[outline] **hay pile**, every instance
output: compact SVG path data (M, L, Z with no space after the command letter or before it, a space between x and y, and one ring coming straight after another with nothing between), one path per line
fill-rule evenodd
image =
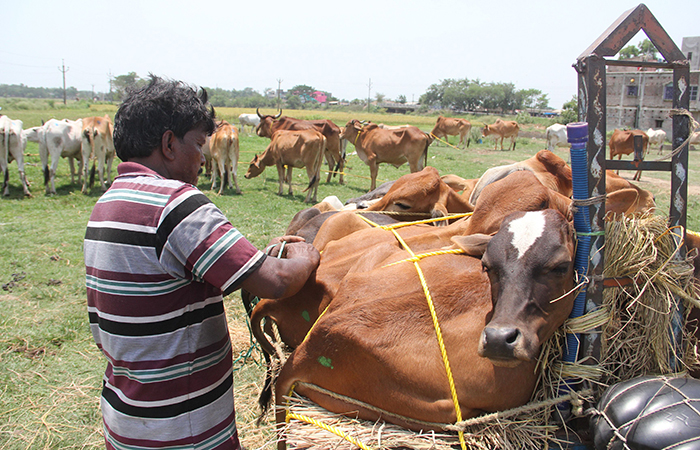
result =
M373 449L404 447L419 449L448 449L460 447L455 430L464 430L467 447L478 449L541 449L573 437L574 431L562 426L557 407L563 400L570 400L573 415L585 415L583 405L595 403L604 388L612 384L646 374L667 374L699 366L694 336L683 335L682 343L674 341L672 330L682 325L674 321L677 298L686 312L689 306L698 302L694 286L692 261L678 255L679 247L674 238L674 231L667 228L667 219L657 215L640 218L626 218L606 223L606 237L604 278L622 279L623 286L604 289L602 307L579 318L569 320L543 348L538 367L539 381L531 402L520 408L468 420L450 427L443 433L415 433L383 422L371 423L331 413L296 395L289 399L291 412L326 425ZM359 447L314 424L292 418L287 425L285 432L290 447L347 449ZM568 364L561 361L567 333L599 333L601 341L600 363L596 365ZM564 380L576 381L580 392L567 395ZM680 358L680 348L688 348Z

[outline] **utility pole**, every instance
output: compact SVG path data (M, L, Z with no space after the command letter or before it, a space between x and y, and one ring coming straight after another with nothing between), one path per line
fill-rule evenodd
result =
M284 81L281 79L277 79L278 84L277 95L277 108L280 109L281 101L281 83Z
M109 74L108 72L109 82L109 101L112 102L113 98L112 94L113 84L113 76L110 69Z
M66 86L65 73L70 69L65 67L65 64L63 58L62 61L62 67L58 68L58 70L62 72L63 76L63 100L65 106L66 104Z
M372 84L371 82L371 78L369 79L368 90L368 105L367 103L368 110L367 108L368 113L370 112L371 100L371 88Z

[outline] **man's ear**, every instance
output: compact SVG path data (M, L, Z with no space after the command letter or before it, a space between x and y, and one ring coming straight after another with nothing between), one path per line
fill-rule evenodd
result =
M161 151L165 159L172 162L175 158L174 146L176 137L172 130L168 130L162 135L161 142Z

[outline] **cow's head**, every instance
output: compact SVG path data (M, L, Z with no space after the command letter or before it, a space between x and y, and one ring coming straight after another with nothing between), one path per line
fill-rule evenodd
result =
M505 218L500 229L490 241L482 258L482 264L490 279L493 307L490 319L483 330L478 350L480 356L489 358L495 365L514 367L524 361L533 361L538 357L541 346L568 317L573 306L574 268L575 245L573 226L558 210L548 210L513 213Z
M256 134L261 137L266 137L271 138L272 134L273 134L272 127L276 120L280 118L283 111L280 109L278 114L274 116L270 115L261 115L259 112L259 108L256 108L256 115L260 118L260 122L256 128Z
M256 177L261 174L264 170L266 166L261 163L261 158L256 154L251 162L247 171L244 176L247 180L248 179Z
M487 136L491 134L491 129L490 129L488 124L485 124L482 129L482 134L483 136Z

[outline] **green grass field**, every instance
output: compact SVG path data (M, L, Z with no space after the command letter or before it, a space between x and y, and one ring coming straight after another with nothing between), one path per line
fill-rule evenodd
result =
M85 299L82 241L89 214L102 192L96 187L87 195L80 194L80 185L71 185L67 161L61 160L56 181L57 196L45 196L37 145L30 142L26 150L27 174L34 198L23 198L15 163L10 166L11 196L0 200L0 377L0 449L69 448L103 448L99 407L99 394L105 361L95 346L88 327ZM277 172L271 167L258 178L247 180L242 177L253 154L263 152L269 140L241 133L241 161L238 170L242 196L226 189L221 196L210 190L210 180L200 177L199 188L218 205L241 232L258 247L264 247L272 237L282 234L293 215L305 207L303 190L308 182L303 169L294 171L294 196L277 196ZM493 151L493 140L472 143L469 149L461 150L436 142L429 149L429 163L443 174L453 173L465 178L476 178L488 168L528 158L546 146L542 138L520 137L515 152ZM271 436L269 420L261 430L256 427L256 399L264 372L257 352L253 351L250 357L236 362L236 397L239 427L243 444L250 448L261 448ZM355 156L349 156L346 169L346 185L340 186L336 178L326 184L324 176L318 192L319 200L328 195L337 195L342 201L366 193L370 184L368 167ZM351 118L394 124L410 123L430 132L436 117L313 111L283 111L286 115L302 118L329 118L342 127ZM91 109L37 110L3 108L2 112L14 119L22 119L27 127L38 125L44 120L114 114L116 106L100 105ZM238 293L226 298L235 351L243 355L249 353L251 342ZM688 224L691 229L699 230L700 168L696 152L691 152ZM655 193L661 214L667 214L670 175L665 173L645 173L639 185ZM408 166L397 168L381 165L378 183L398 178L408 172ZM239 113L254 111L220 107L217 115L234 123ZM549 122L536 121L521 128L529 134L542 134ZM478 125L493 118L469 118L474 125L473 136L478 138ZM558 149L556 153L566 159L568 149ZM630 180L633 173L622 173Z

